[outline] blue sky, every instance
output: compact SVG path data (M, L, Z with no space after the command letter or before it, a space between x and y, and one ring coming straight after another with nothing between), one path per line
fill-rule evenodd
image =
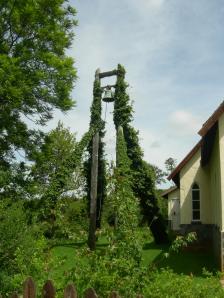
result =
M72 131L77 132L78 138L88 129L90 112L89 111L92 99L92 88L95 70L99 67L103 71L113 70L119 62L126 67L127 74L126 79L130 86L128 91L134 103L135 116L133 125L140 131L140 138L146 160L162 168L166 158L173 157L179 162L188 152L199 139L197 132L203 123L223 100L224 94L224 2L220 0L125 0L72 0L71 3L78 9L77 17L79 24L75 31L76 36L72 47L68 54L74 57L79 76L72 95L77 102L77 107L66 115L56 112L54 120L50 122L49 128L53 128L60 118ZM109 104L107 114L107 133L106 137L108 158L112 158L115 144L115 134L112 122L112 104ZM102 81L103 85L114 80Z

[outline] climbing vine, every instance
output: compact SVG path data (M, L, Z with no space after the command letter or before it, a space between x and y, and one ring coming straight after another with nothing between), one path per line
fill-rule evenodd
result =
M115 127L118 128L121 124L123 127L123 131L127 149L127 154L131 162L130 167L132 174L131 181L132 179L132 188L136 197L140 199L141 211L150 228L157 243L163 243L167 241L167 235L165 231L165 226L159 210L156 195L154 177L152 168L143 160L143 152L139 144L138 132L131 125L133 110L130 103L130 99L126 91L128 85L125 81L125 69L120 65L118 65L118 72L115 96L114 113L114 119Z
M114 223L115 229L113 235L113 242L116 249L116 253L121 259L122 257L137 265L141 260L142 243L140 235L138 231L140 216L139 202L134 195L132 188L131 176L131 172L130 168L131 162L127 154L127 149L122 127L120 125L117 131L117 144L116 148L117 162L113 177L114 181L114 188L112 192L109 197L110 203L111 208L113 209L115 222Z
M101 103L102 89L101 89L99 80L96 79L94 82L93 95L93 100L91 108L90 129L89 131L93 131L94 132L98 131L100 137L98 155L98 173L97 196L97 218L96 225L99 229L101 222L101 217L103 204L106 193L106 163L104 157L104 144L102 140L105 134L104 130L105 124L101 118L101 114L102 110ZM88 159L85 164L85 169L87 181L86 190L87 192L88 208L89 210L90 202L91 176L92 152L92 140L88 147Z

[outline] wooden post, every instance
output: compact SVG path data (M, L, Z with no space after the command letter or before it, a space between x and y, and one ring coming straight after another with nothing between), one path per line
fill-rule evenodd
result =
M84 294L84 298L97 298L98 297L94 289L90 288L86 290Z
M42 292L42 297L45 298L55 298L56 292L54 287L52 281L48 280L43 287Z
M27 278L23 285L23 298L36 298L36 289L35 284L31 277Z
M77 297L77 292L73 284L70 284L65 288L64 293L64 298L77 298L78 296Z
M96 239L95 233L96 229L96 217L97 197L97 191L98 171L98 158L99 138L99 132L98 132L93 136L92 145L92 157L91 178L91 187L90 200L91 198L90 205L90 220L89 233L88 244L90 249L93 250L95 249L96 243L95 245Z
M99 132L95 132L97 133L93 136L92 143L92 155L91 176L91 180L90 201L90 217L89 230L88 243L89 247L91 250L95 250L96 242L96 238L95 234L96 230L96 217L97 199L97 195L98 175L98 161L99 141ZM95 80L101 81L100 80L100 70L99 67L96 71L95 76Z

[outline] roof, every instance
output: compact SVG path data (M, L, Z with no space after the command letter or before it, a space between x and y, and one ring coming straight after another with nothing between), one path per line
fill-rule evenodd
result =
M198 133L202 138L201 139L193 148L187 155L178 165L168 177L168 180L175 178L175 177L189 160L190 160L202 145L202 142L203 138L209 131L217 122L220 117L224 112L224 100L220 105L208 119L202 126Z
M199 130L198 134L203 137L217 121L224 111L224 100L220 105L209 118L203 125L201 129Z
M201 146L202 141L200 140L187 155L178 165L172 172L168 177L168 180L171 180L174 176L175 178L176 174L180 172L180 171L189 160L191 159Z
M176 190L177 189L179 189L175 186L171 187L163 192L161 195L163 197L167 197L169 193L170 193Z

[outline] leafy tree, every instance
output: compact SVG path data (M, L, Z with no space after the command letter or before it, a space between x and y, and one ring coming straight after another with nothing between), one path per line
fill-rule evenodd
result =
M176 159L175 159L171 157L165 160L165 166L167 173L167 175L171 174L171 173L175 168L177 163Z
M36 187L36 194L44 210L44 219L48 220L48 218L53 225L55 218L55 207L56 203L61 196L67 192L73 192L83 186L82 172L80 170L77 152L79 149L79 144L76 140L74 134L73 134L59 122L57 127L44 137L45 138L40 150L33 153L35 164L33 165L31 174L34 178L34 182Z
M155 184L158 185L159 185L166 182L165 178L166 176L166 172L165 172L157 166L152 164L150 164L149 167L152 167L153 171L154 169L155 180Z
M8 1L0 0L0 100L1 104L0 109L0 169L1 173L9 169L13 159L16 157L15 152L23 150L29 155L40 141L43 136L37 129L32 129L27 124L27 118L36 124L43 125L53 116L53 110L56 108L64 112L69 110L75 105L70 95L76 75L76 71L73 66L73 59L66 56L66 51L71 45L74 33L72 28L76 25L75 14L75 9L68 5L66 0L6 0ZM2 181L3 185L7 182L7 179Z

